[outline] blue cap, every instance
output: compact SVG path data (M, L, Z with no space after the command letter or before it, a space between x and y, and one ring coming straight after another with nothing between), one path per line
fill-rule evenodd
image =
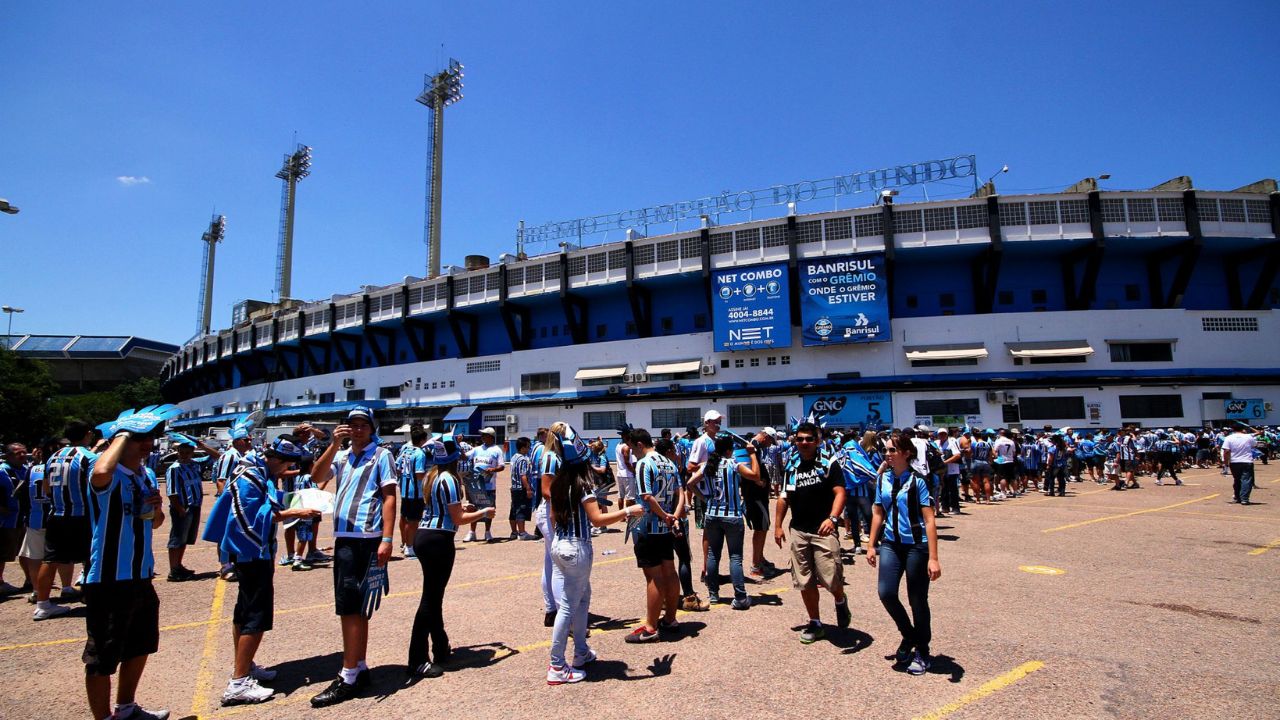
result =
M298 445L283 437L276 439L272 445L267 451L268 454L277 456L287 460L299 460L305 457L306 453Z
M362 418L372 425L374 424L373 413L368 407L358 406L349 411L346 417L348 421L358 418Z
M424 448L428 455L428 462L437 465L444 465L457 461L461 454L460 450L452 432L436 436Z
M566 429L563 435L557 434L557 438L560 442L563 463L569 464L586 461L589 453L589 448L578 433L570 426L566 425Z

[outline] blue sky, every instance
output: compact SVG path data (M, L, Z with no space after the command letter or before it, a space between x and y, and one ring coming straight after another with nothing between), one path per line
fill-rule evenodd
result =
M1280 173L1280 142L1275 139L1278 2L1217 4L1114 2L1037 3L558 3L553 11L529 3L35 3L7 3L0 29L0 196L23 208L19 216L0 215L0 302L25 308L13 332L136 335L178 343L194 333L202 234L214 209L228 217L227 241L219 248L213 324L226 327L234 301L272 296L280 198L279 164L294 138L315 147L313 173L299 187L293 294L309 300L422 274L427 110L414 101L424 77L453 55L466 64L465 99L446 114L443 260L460 265L463 254L512 252L517 221L539 223L960 154L976 154L982 175L1012 166L998 181L1002 192L1057 190L1085 176L1111 172L1110 188L1142 188L1184 173L1205 189L1229 189ZM931 187L932 196L968 194L962 182Z

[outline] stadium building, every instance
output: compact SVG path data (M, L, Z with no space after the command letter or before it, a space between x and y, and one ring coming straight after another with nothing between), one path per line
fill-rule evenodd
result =
M0 341L21 357L44 361L62 391L70 393L110 390L124 382L146 377L155 377L181 348L172 344L130 336L32 335L0 336Z
M622 422L654 429L696 426L706 409L720 409L732 429L777 425L816 408L834 424L1115 427L1124 424L1193 426L1236 417L1275 423L1272 404L1280 401L1279 340L1280 196L1271 180L1236 191L1216 192L1189 188L1016 195L874 206L721 225L703 219L702 228L529 257L471 258L466 268L288 307L267 307L233 326L189 341L164 367L164 392L186 412L176 426L215 427L260 407L274 420L335 417L358 403L380 410L385 427L413 418L495 428L509 437L564 419L591 433L609 434Z

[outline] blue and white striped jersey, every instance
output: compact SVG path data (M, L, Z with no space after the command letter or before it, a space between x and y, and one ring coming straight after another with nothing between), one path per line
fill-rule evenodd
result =
M440 471L426 494L423 514L418 528L455 532L457 528L450 513L450 506L462 503L462 491L457 478L447 471Z
M703 478L707 492L707 504L706 513L708 517L725 518L741 518L744 510L741 489L742 479L738 470L738 464L731 458L725 458L720 463L716 473L712 476Z
M166 492L169 497L177 497L179 502L188 507L199 507L202 503L203 493L202 480L202 469L200 463L193 461L186 464L176 460L166 469Z
M405 499L418 499L422 498L421 484L417 481L417 474L427 472L426 453L422 448L406 443L401 449L396 461L396 468L399 479L400 496Z
M38 464L31 467L29 482L27 487L30 509L28 520L28 528L36 530L47 528L47 523L52 507L49 497L45 494L43 481L45 470L45 464Z
M590 531L591 525L586 509L587 502L593 503L597 502L595 495L589 492L585 492L581 502L577 506L575 510L569 513L567 524L563 525L556 522L554 512L549 510L550 521L554 526L554 535L561 538L573 538L590 543L591 539Z
M244 460L245 456L233 447L229 447L220 455L214 469L214 479L218 482L227 483L231 481L233 473L237 466Z
M656 451L650 450L636 465L636 472L638 492L642 500L640 504L644 511L637 527L641 532L652 534L663 534L669 532L669 528L659 515L654 513L646 500L646 496L652 496L667 514L674 514L678 501L678 493L681 483L681 477L678 469L672 461Z
M1042 454L1038 443L1033 442L1022 445L1021 454L1024 468L1028 470L1036 470L1040 469Z
M382 502L388 487L396 487L398 480L390 451L370 443L358 454L352 449L339 451L332 464L332 473L337 482L334 522L335 537L382 537Z
M46 464L45 473L50 485L50 493L53 504L52 515L60 517L82 517L86 515L88 506L88 489L91 465L97 456L89 450L81 446L72 446L59 449Z
M932 505L928 482L910 469L898 476L890 468L879 477L875 503L885 510L886 516L883 539L887 542L910 544L927 543L927 537L924 532L922 508Z
M19 498L19 493L27 492L26 484L30 473L25 466L13 467L5 462L0 464L0 528L11 528L20 527L22 522L21 513L23 503Z
M522 480L528 482L530 488L538 492L540 478L534 476L534 465L529 457L520 453L516 453L511 460L510 487L512 491L524 491Z
M92 531L89 562L85 570L85 583L96 583L150 579L154 574L154 560L151 547L152 520L140 518L147 508L144 502L149 493L158 492L154 474L144 466L136 472L118 464L110 483L103 489L89 488L89 515ZM90 472L83 475L87 483Z
M544 451L540 468L540 475L554 475L559 472L562 462L559 456L552 452L546 452Z
M991 441L983 439L974 441L971 446L972 458L975 462L990 462L990 456L993 445Z

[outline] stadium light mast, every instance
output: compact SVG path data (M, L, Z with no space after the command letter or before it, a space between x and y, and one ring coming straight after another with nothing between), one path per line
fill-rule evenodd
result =
M280 228L276 267L276 300L283 300L291 297L291 270L297 182L310 174L312 148L298 143L294 153L285 155L281 170L276 173L276 177L283 180Z
M202 236L201 240L204 245L203 255L202 278L198 305L197 318L198 325L197 330L200 336L208 335L211 329L212 292L213 288L216 245L222 241L225 233L226 220L224 215L214 215L207 230Z
M424 232L428 248L427 267L427 278L437 277L440 272L440 211L442 187L444 108L461 100L463 84L463 65L452 57L446 69L434 75L425 76L424 91L415 99L432 110L432 119L429 128L427 207Z

